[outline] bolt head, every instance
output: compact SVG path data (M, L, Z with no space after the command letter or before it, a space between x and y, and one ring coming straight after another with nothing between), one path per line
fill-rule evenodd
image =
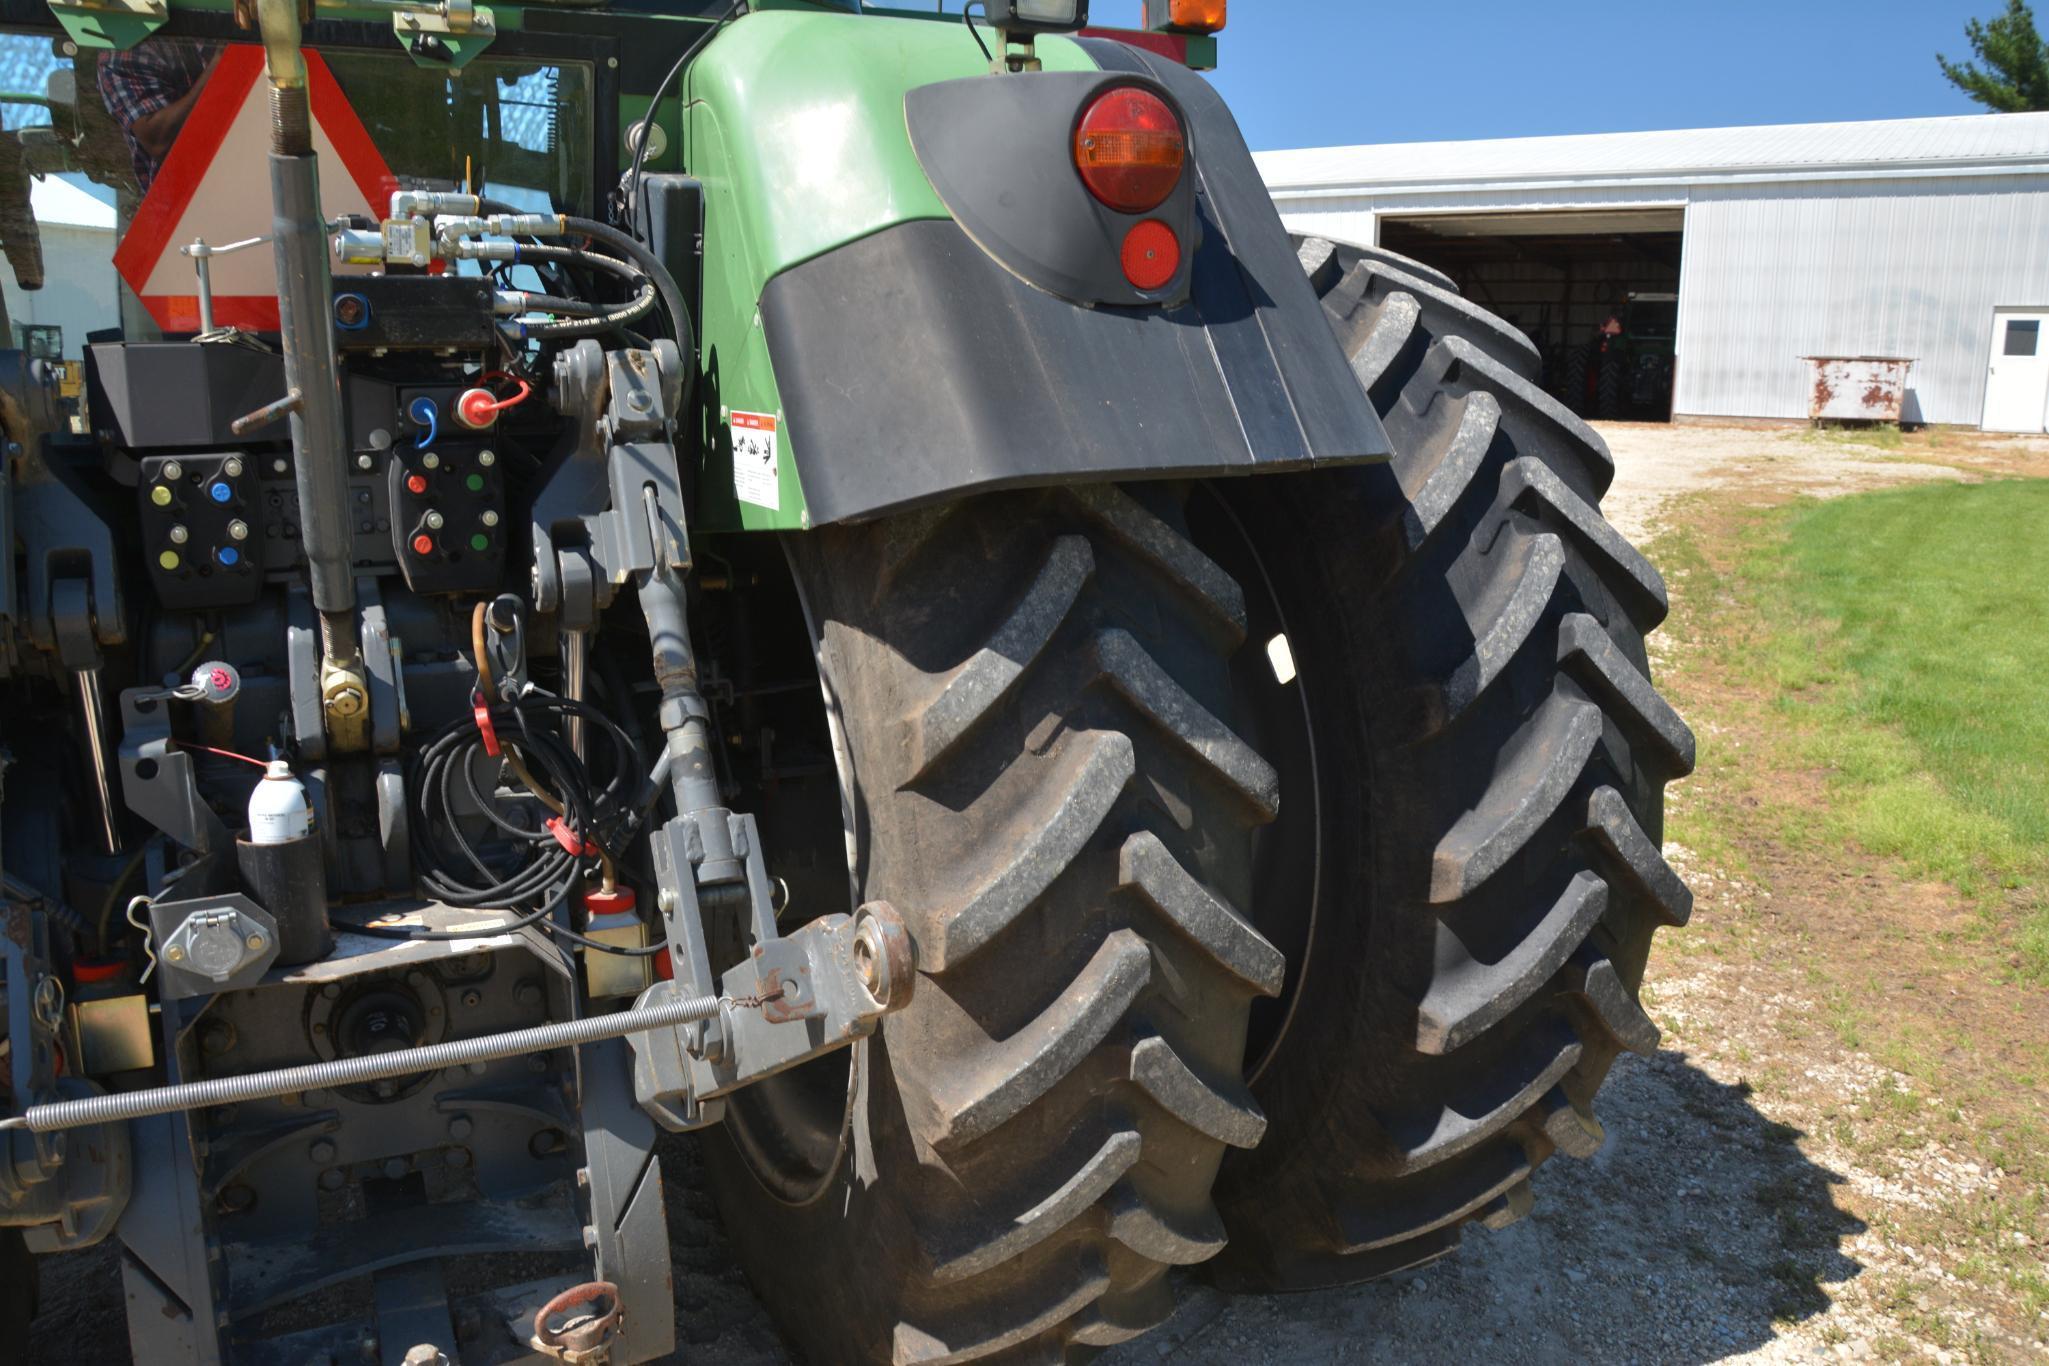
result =
M230 478L239 477L244 471L244 464L239 458L231 457L224 462L223 471Z
M247 947L253 952L261 952L267 944L267 938L260 932L248 934L245 940Z
M340 1189L346 1182L346 1174L338 1168L331 1168L322 1172L318 1179L318 1183L322 1189L332 1191Z
M337 1147L331 1140L322 1139L316 1141L309 1146L308 1154L311 1161L324 1165L332 1162L337 1154Z
M437 453L431 451L424 454L421 459L422 466L429 469L438 468L441 462Z
M174 460L165 463L161 468L161 476L164 480L174 482L182 478L184 472L181 464Z
M444 517L440 512L431 511L426 514L424 520L426 525L433 529L440 529L444 524Z
M480 520L484 526L495 527L500 521L499 514L493 510L487 510L482 513Z
M478 452L477 462L480 467L489 468L495 465L496 457L492 450L486 449Z
M372 469L374 465L374 457L367 453L357 455L356 462L358 469L367 471Z
M249 534L249 529L246 523L240 520L230 521L227 531L231 539L238 541L245 540Z
M171 541L175 544L185 544L189 538L189 531L184 525L179 524L171 527L168 534Z
M165 957L167 961L175 963L182 962L185 957L184 949L176 944L166 948Z

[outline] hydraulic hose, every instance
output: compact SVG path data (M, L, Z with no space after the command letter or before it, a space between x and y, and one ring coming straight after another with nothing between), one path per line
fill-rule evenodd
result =
M0 1120L0 1129L26 1129L39 1133L346 1086L451 1067L541 1053L709 1019L727 1004L745 1004L728 998L703 996L606 1015L426 1046L203 1081L29 1106L23 1115Z
M681 290L665 263L644 245L629 235L595 220L563 215L560 220L566 232L586 237L605 246L632 261L653 284L675 329L678 346L687 354L695 352L694 332ZM501 201L482 197L478 207L488 214L515 214L523 211ZM532 255L539 249L549 253L566 249L522 247L522 255Z
M632 261L653 282L672 321L678 346L687 357L695 353L695 339L691 321L682 293L673 276L664 263L644 245L625 233L597 221L575 217L564 217L566 229L607 247Z
M516 315L532 312L544 312L572 318L590 318L599 316L604 310L599 306L580 300L521 290L498 290L494 307L502 314Z
M603 335L644 316L653 309L657 297L652 285L644 284L639 293L625 305L593 316L562 321L535 323L516 321L501 324L502 329L522 340L531 338L549 340Z

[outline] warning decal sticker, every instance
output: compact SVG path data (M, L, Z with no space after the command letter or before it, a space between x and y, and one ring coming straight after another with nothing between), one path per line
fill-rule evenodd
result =
M730 418L733 458L733 482L736 495L743 502L771 510L779 510L779 483L778 418L770 414L733 411Z

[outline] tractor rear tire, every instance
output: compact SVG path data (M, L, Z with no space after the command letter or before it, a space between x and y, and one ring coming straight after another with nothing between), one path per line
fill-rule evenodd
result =
M1564 380L1558 395L1566 407L1576 415L1585 417L1593 410L1594 399L1589 382L1589 348L1584 344L1568 347L1564 368Z
M1264 1123L1240 1083L1250 1003L1281 988L1283 956L1248 923L1255 831L1276 813L1277 772L1236 730L1232 661L1247 633L1241 587L1188 539L1178 485L995 494L924 512L789 538L789 562L806 607L837 750L855 902L888 900L911 927L919 968L913 999L853 1049L736 1093L706 1149L727 1230L753 1283L801 1354L813 1362L1051 1359L1133 1337L1171 1312L1168 1269L1211 1257L1225 1241L1210 1190L1226 1147L1257 1143ZM807 1084L825 1123L797 1124L796 1086Z
M1631 399L1624 359L1620 355L1605 351L1599 358L1600 367L1597 378L1597 392L1596 411L1599 418L1605 420L1619 420L1627 417Z
M1284 1026L1252 1059L1251 1090L1270 1121L1262 1144L1227 1159L1216 1193L1231 1240L1211 1271L1227 1288L1291 1289L1357 1282L1419 1265L1451 1252L1469 1222L1501 1227L1531 1208L1530 1171L1556 1151L1586 1158L1604 1141L1591 1101L1620 1049L1653 1050L1658 1032L1637 1001L1652 932L1687 920L1691 894L1661 854L1663 785L1692 768L1694 737L1650 685L1644 638L1668 609L1663 580L1596 510L1614 470L1602 439L1536 384L1537 352L1520 334L1434 281L1314 238L1299 244L1305 266L1395 448L1391 465L1251 482L1241 505L1250 542L1314 548L1266 559L1314 731L1321 840L1313 937L1289 977Z

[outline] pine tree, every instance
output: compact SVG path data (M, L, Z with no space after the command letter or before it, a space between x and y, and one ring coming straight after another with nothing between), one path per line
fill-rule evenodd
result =
M2008 0L2006 13L1987 21L1970 20L1965 33L1978 62L1956 64L1939 54L1937 60L1945 76L1972 99L1996 112L2049 111L2049 47L2039 35L2028 0Z

